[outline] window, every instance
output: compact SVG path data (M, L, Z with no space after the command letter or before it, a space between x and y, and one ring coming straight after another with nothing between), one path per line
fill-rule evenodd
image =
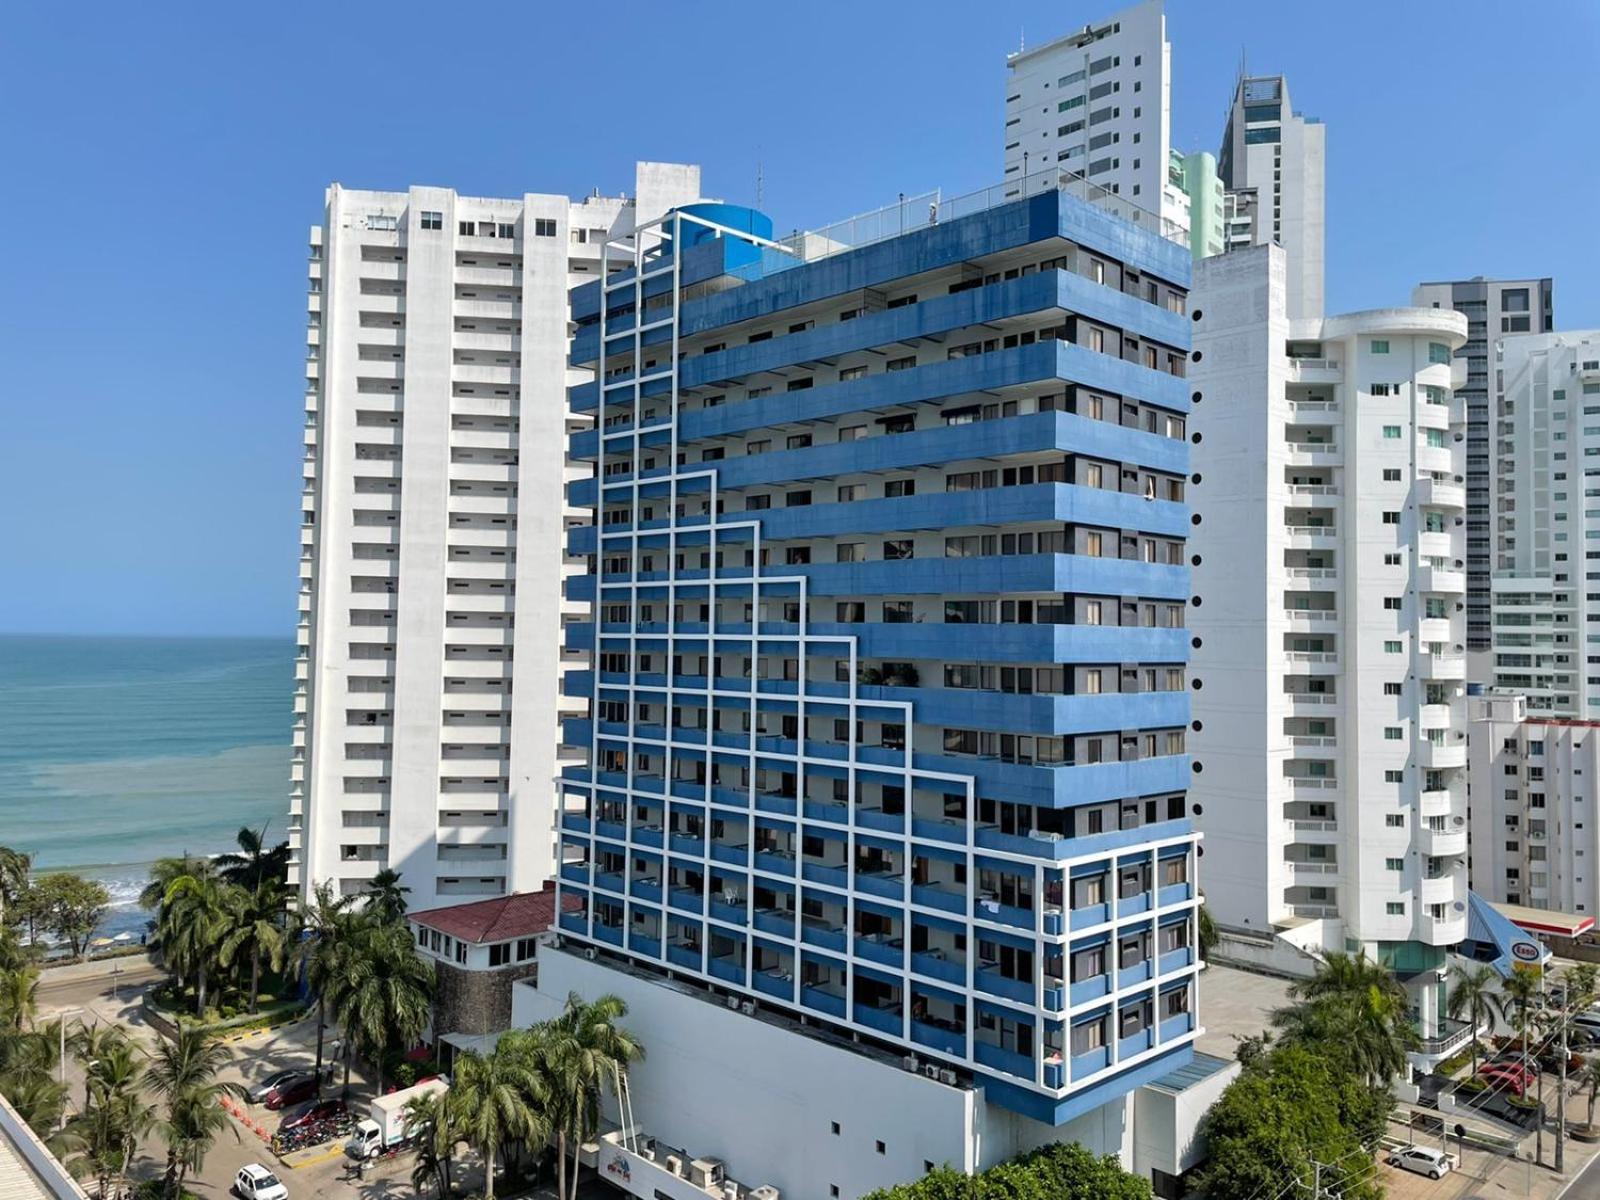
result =
M1440 343L1429 343L1429 362L1433 364L1448 364L1451 359L1451 352L1448 345Z
M1388 902L1386 905L1386 911L1387 915L1400 916L1405 916L1405 906L1403 902Z
M1403 770L1393 769L1388 769L1384 774L1386 783L1391 783L1398 784L1403 782Z
M1385 826L1389 828L1404 828L1405 824L1405 818L1404 814L1386 814L1385 819Z
M1390 346L1388 340L1374 340L1370 342L1370 353L1375 355L1380 354L1388 354L1390 351Z
M555 237L557 232L557 224L554 219L546 218L536 218L534 222L534 232L537 237Z
M1385 740L1391 740L1395 741L1402 740L1403 736L1403 728L1390 726L1384 728L1384 736Z
M1397 857L1390 857L1385 860L1387 870L1399 872L1404 870L1404 859Z
M1386 510L1382 512L1382 523L1388 525L1397 525L1399 522L1399 511Z
M1386 682L1383 686L1384 695L1399 697L1402 693L1402 684L1398 682Z
M1384 597L1383 602L1384 609L1388 610L1397 611L1401 609L1401 597Z
M420 217L421 229L426 230L431 230L435 231L442 230L443 225L442 212L434 211L423 211Z
M1403 644L1399 641L1384 641L1384 653L1398 654L1403 653Z
M1401 479L1401 471L1397 468L1385 468L1382 472L1382 479L1386 482L1399 482Z
M1382 428L1382 435L1384 439L1396 440L1402 437L1402 433L1400 425L1384 425Z
M505 965L510 961L511 943L492 944L489 948L489 967L497 967Z

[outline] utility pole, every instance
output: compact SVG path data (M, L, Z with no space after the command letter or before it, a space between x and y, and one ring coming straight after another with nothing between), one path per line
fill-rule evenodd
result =
M1537 1099L1538 1103L1536 1129L1536 1160L1542 1167L1543 1131L1545 1120L1543 1081L1543 1074L1541 1070L1537 1075ZM1538 1010L1542 1025L1546 1010L1545 973L1541 966L1539 980ZM1534 1068L1528 1063L1525 1049L1524 1066L1525 1072Z
M1574 997L1571 977L1563 976L1564 983L1560 1011L1560 1046L1559 1083L1557 1097L1557 1111L1555 1168L1558 1173L1564 1170L1564 1156L1566 1121L1568 1043L1568 1030Z

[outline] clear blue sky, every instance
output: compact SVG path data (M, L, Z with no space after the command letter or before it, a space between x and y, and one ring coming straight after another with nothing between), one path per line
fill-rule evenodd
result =
M636 4L511 4L475 10L444 4L171 4L9 5L0 52L0 178L6 179L0 332L0 631L289 633L295 614L306 228L318 220L326 183L385 189L427 182L485 195L626 189L635 157L702 162L708 193L751 202L758 161L764 164L766 206L781 227L820 224L937 185L953 196L999 179L1004 54L1108 15L1115 3L926 0L920 3ZM1214 150L1241 54L1252 71L1288 73L1296 106L1328 123L1328 302L1331 311L1404 303L1417 280L1474 275L1554 275L1560 328L1600 326L1597 218L1600 8L1589 0L1508 5L1498 0L1325 0L1321 3L1169 0L1176 145Z

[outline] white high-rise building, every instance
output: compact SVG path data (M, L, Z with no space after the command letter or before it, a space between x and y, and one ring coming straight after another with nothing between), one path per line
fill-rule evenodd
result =
M566 460L567 435L587 418L568 412L567 389L587 377L569 368L569 287L598 276L602 242L699 195L698 167L640 163L634 198L533 195L503 199L466 197L436 186L389 193L328 188L324 223L311 230L301 585L290 830L293 881L304 889L328 880L342 893L359 893L380 868L400 871L412 907L537 888L555 872L555 779L562 763L583 759L560 748L560 718L584 705L562 696L561 675L586 657L562 649L562 622L582 610L564 598L564 580L583 565L565 557L563 539L578 515L565 501L565 485L589 469Z
M1493 901L1592 917L1600 910L1600 729L1600 722L1545 717L1528 712L1524 696L1512 692L1492 691L1469 697L1469 758L1472 889Z
M1240 77L1230 110L1219 156L1218 173L1227 191L1224 239L1229 250L1252 245L1277 244L1286 250L1289 270L1285 280L1287 316L1292 320L1321 318L1323 311L1325 260L1325 126L1292 110L1285 76Z
M1491 581L1493 680L1495 687L1525 694L1529 711L1567 717L1600 716L1600 351L1600 330L1507 337L1497 342L1493 371L1496 408L1492 440L1494 571Z
M1090 183L1154 212L1183 234L1188 232L1190 200L1183 183L1182 156L1172 156L1170 124L1170 45L1166 38L1164 0L1144 0L1106 19L1033 49L1024 49L1007 57L1004 145L1004 171L1008 195L1022 194L1024 178L1043 172L1064 169L1085 177Z
M1191 431L1193 592L1190 618L1194 770L1189 799L1206 839L1205 890L1209 911L1248 953L1297 969L1309 969L1308 953L1358 946L1395 969L1414 991L1426 1058L1450 1052L1437 1001L1438 967L1467 929L1463 424L1451 354L1466 339L1466 318L1448 311L1396 307L1308 321L1289 320L1285 251L1273 244L1198 262L1190 308L1194 321Z
M1468 495L1467 522L1469 678L1479 682L1492 678L1491 582L1495 525L1491 409L1498 401L1499 372L1490 373L1496 344L1501 338L1549 332L1553 326L1553 292L1552 279L1492 280L1480 276L1463 281L1422 283L1413 290L1414 305L1456 309L1468 318L1468 341L1457 354L1467 362L1467 381L1459 393L1467 411L1466 472Z

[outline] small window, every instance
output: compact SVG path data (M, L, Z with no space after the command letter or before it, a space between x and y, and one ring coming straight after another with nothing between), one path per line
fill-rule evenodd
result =
M1370 342L1370 353L1375 355L1382 354L1388 354L1390 351L1390 343L1386 340L1374 340Z
M1401 426L1397 425L1384 425L1382 428L1382 435L1384 439L1394 440L1401 438L1402 434Z
M557 232L557 223L554 219L546 218L536 218L534 222L534 232L537 237L555 237Z
M886 1155L886 1143L882 1140L877 1140L875 1143L876 1152L880 1155Z
M442 212L434 211L422 211L420 219L421 229L438 231L443 229L443 217Z

